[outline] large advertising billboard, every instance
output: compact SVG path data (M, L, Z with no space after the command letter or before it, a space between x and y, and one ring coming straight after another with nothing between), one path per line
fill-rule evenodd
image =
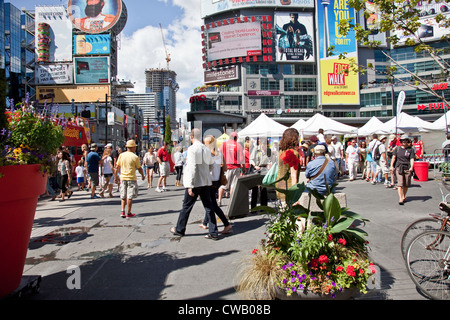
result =
M69 0L68 5L68 11L70 19L76 28L87 33L91 33L95 34L107 31L113 27L120 19L122 12L122 0Z
M443 14L448 20L450 13L450 5L447 0L441 0L439 1L433 1L429 3L428 1L420 1L415 8L416 9L420 10L419 17L419 23L421 24L417 32L417 34L422 41L434 41L439 40L443 37L447 36L450 32L450 28L446 28L439 25L435 18L437 14ZM399 44L405 43L409 39L414 37L410 35L404 35L402 31L398 31L393 33L398 36L400 40Z
M35 75L35 81L36 85L43 85L66 84L73 84L73 64L54 64L52 65L37 65Z
M110 76L110 72L109 57L74 57L75 75L75 84L104 84L109 83Z
M111 36L108 34L96 35L85 34L81 35L74 35L74 55L109 55L111 52Z
M64 6L36 6L35 11L35 24L36 62L44 63L63 62L72 61L72 24L68 18L66 10Z
M346 1L336 0L322 0L317 6L318 20L319 49L320 65L320 73L321 95L320 103L323 105L360 105L359 86L359 75L350 70L351 62L357 62L357 43L353 29L345 35L340 34L338 26L341 19L355 19L355 14L354 9L348 6ZM346 53L347 59L339 59L339 55ZM334 45L332 55L326 50Z
M243 9L248 8L268 7L277 9L278 8L288 8L292 9L299 8L314 8L315 0L201 0L201 14L202 18L203 18L219 13L227 11Z
M211 61L229 58L238 57L258 55L262 55L261 26L261 22L249 22L247 23L239 23L212 28L206 30L207 52L207 60Z
M314 53L314 45L313 40L314 36L313 17L313 13L283 12L277 12L275 15L275 23L277 44L276 45L276 62L285 62L300 61L311 62L315 62Z
M51 98L48 97L53 95L53 103L67 103L71 104L72 100L76 103L89 103L93 101L99 101L104 104L105 99L105 95L111 95L110 85L87 85L79 86L69 85L67 86L60 85L56 86L44 86L36 87L36 92L37 98L42 104L47 99L49 104Z

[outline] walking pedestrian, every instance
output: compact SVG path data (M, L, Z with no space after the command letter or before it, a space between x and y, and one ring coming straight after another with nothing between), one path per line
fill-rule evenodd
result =
M112 190L113 188L113 184L111 183L111 179L113 175L114 171L113 163L113 159L111 156L112 149L110 148L105 148L102 158L101 174L103 175L103 182L102 189L99 193L101 197L104 197L104 194L106 190L108 190L110 199L111 198L113 198Z
M121 214L119 215L123 218L130 218L136 216L131 212L133 199L137 198L138 194L138 188L136 170L142 175L142 180L145 180L144 172L141 166L139 158L135 153L137 145L136 146L135 140L128 140L126 145L127 151L120 154L117 161L114 172L114 179L117 184L118 180L119 171L120 169L120 182ZM127 208L127 214L124 213Z
M181 146L177 146L175 150L176 150L174 154L174 165L176 173L176 182L175 186L183 186L181 182L181 180L183 169L183 164L184 166L183 159L183 154L181 153L182 149Z
M245 161L244 156L244 152L242 146L237 142L238 136L237 132L232 132L229 137L229 139L222 144L220 148L220 152L224 155L225 162L227 166L226 176L227 182L227 186L222 186L219 190L219 202L223 197L225 190L229 190L229 194L232 195L233 190L236 184L237 178L243 174Z
M212 207L214 212L224 224L224 230L219 233L223 234L227 234L231 232L232 227L225 215L218 205L216 198L216 194L220 186L220 177L222 164L224 164L223 156L218 149L216 140L213 135L208 135L204 140L205 145L210 149L213 160L214 163L210 172L212 181L212 185L209 189ZM204 229L208 229L209 219L209 215L205 213L205 218L203 222L200 226Z
M356 139L351 139L351 144L347 147L346 152L346 161L349 173L349 181L353 181L357 179L357 171L358 165L360 158L359 152L360 152L359 148L356 143Z
M154 170L154 166L157 161L157 159L156 155L152 146L150 146L145 154L143 159L143 163L145 170L148 185L147 188L152 188Z
M78 191L86 189L85 188L85 176L86 170L83 163L83 160L79 160L78 165L75 170L76 170L77 182L78 187Z
M87 156L86 161L86 166L89 178L90 183L91 195L91 199L95 199L100 198L95 194L96 190L96 187L99 186L99 168L102 163L102 160L97 152L98 148L97 144L93 143L92 143L90 147L90 151Z
M160 176L158 180L157 187L154 191L159 192L167 191L166 186L166 180L170 173L169 154L167 149L168 147L168 143L164 142L162 147L158 150L157 155L157 159L159 166L159 168Z
M69 200L72 195L74 193L67 188L68 182L71 182L70 159L69 155L63 151L59 151L58 154L58 171L60 179L59 182L61 200L59 201L61 202L65 201L65 196L68 195Z
M362 180L364 180L366 175L367 170L366 169L367 150L366 145L366 141L361 141L360 144L359 151L360 149L359 156L360 154L359 165L360 169L361 167L362 176Z
M386 148L385 143L387 138L386 136L382 136L379 142L375 145L373 149L372 156L376 163L376 170L374 175L374 179L371 184L376 184L375 178L377 177L380 172L385 178L385 180L384 184L386 188L390 187L388 175L389 171L389 169L387 166L388 162Z
M393 155L393 160L390 169L391 172L395 171L397 179L399 200L399 205L403 205L405 201L407 192L411 184L412 172L413 172L415 157L415 149L411 145L411 141L407 135L403 135L400 139L402 145L394 150ZM395 168L393 167L395 162Z
M218 232L216 219L211 199L209 188L212 184L210 171L214 163L211 154L211 150L200 142L201 136L201 131L197 128L193 128L190 134L190 139L192 144L188 149L187 161L183 178L183 184L185 188L185 194L182 207L176 226L170 229L171 233L178 236L184 236L190 213L195 205L196 201L199 195L206 212L209 217L209 233L205 238L214 240L218 240Z
M342 159L344 156L343 146L342 145L340 141L338 141L337 136L332 136L331 141L332 139L332 145L334 149L337 167L337 173L336 178L338 178L343 175L342 168Z

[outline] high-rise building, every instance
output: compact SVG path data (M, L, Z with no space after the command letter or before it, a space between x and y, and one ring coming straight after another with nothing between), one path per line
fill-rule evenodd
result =
M190 99L191 111L188 115L188 121L205 119L207 112L220 115L245 117L248 123L263 113L286 125L291 125L300 118L308 119L318 112L347 124L362 125L374 115L385 121L395 115L395 106L400 92L404 91L406 95L403 111L432 121L443 114L443 104L434 96L412 88L398 80L394 82L386 77L386 68L393 65L381 52L358 44L353 30L343 37L336 26L341 18L353 18L372 32L372 39L380 41L385 52L399 62L396 76L409 81L410 76L402 67L424 78L446 96L450 96L450 92L447 88L450 81L449 73L426 54L414 52L414 47L407 46L404 40L395 49L388 44L387 35L379 32L373 20L367 21L362 13L355 13L353 9L338 0L327 0L281 1L276 4L241 2L226 0L218 2L201 0L203 21L202 31L204 86L195 89ZM440 57L447 65L450 60L450 45L440 36L448 34L450 30L435 25L431 26L427 19L433 18L438 12L449 16L446 0L435 2L421 2L417 5L422 9L420 34L430 46L441 49ZM364 74L340 73L350 68L349 60L338 60L339 54L344 52L362 65L374 64L377 71ZM327 49L334 46L333 55Z
M176 118L176 94L178 87L176 80L177 75L174 71L166 69L145 69L146 85L146 92L150 92L156 94L155 100L155 104L159 112L160 122L164 122L166 117L169 116L171 120L171 123L173 130L176 126L177 121Z

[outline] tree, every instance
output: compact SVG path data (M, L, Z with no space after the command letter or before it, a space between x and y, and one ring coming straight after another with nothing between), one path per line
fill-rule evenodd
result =
M423 20L421 21L421 11L418 6L419 2L432 4L443 2L438 0L371 0L370 2L366 0L348 0L348 5L356 11L363 11L365 19L369 19L376 15L378 19L377 25L379 33L386 33L386 40L392 49L401 45L414 47L415 52L425 55L433 60L439 68L443 77L449 77L449 63L442 55L450 53L450 46L445 48L436 48L426 43L419 33ZM448 105L448 100L433 89L423 76L407 68L391 56L389 51L381 46L381 42L376 40L371 39L372 30L368 30L359 23L355 23L352 19L342 19L339 23L339 32L345 36L352 28L355 32L356 38L362 45L379 50L387 59L391 63L386 68L384 74L390 83L398 83L432 95L441 101ZM432 20L442 28L450 28L450 15L440 12L434 16L430 16L428 20ZM354 64L351 67L352 71L363 73L371 70L377 74L381 72L371 64L364 66ZM446 32L441 40L448 41L450 32ZM409 74L409 78L399 76L399 71L404 74ZM341 54L340 57L345 59L345 54ZM333 46L328 49L332 52Z
M165 128L164 137L164 141L168 143L171 147L172 143L172 135L170 122L170 118L168 115L166 118Z

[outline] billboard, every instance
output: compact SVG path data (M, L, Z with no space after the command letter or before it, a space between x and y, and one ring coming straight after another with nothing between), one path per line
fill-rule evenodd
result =
M285 61L289 62L296 61L314 62L314 44L313 40L314 36L313 17L313 13L283 12L275 12L275 20L276 38L277 42L276 47L276 61L281 62Z
M239 70L236 66L232 66L230 67L217 70L205 71L204 76L204 82L205 84L221 82L235 80L239 79Z
M422 41L432 41L441 40L441 38L447 36L450 32L450 28L441 27L435 18L437 14L442 14L448 19L450 15L450 5L447 0L442 0L434 2L435 1L429 2L427 1L420 1L415 8L420 11L419 16L419 21L417 22L421 24L418 30L417 34ZM404 35L402 31L397 31L393 33L398 36L400 40L399 44L405 43L409 39L415 37L408 35Z
M268 7L276 9L287 8L293 9L296 8L314 8L315 0L201 0L201 14L202 18L226 11L236 10L249 8Z
M36 62L47 63L72 61L72 24L68 18L66 10L64 6L35 6L35 33L36 53L35 51Z
M229 58L256 55L262 55L261 26L261 22L250 22L246 23L240 23L211 28L206 30L207 52L207 60L211 61Z
M109 55L111 52L111 36L108 34L96 35L86 34L81 35L74 35L74 55Z
M36 85L43 85L66 84L73 84L73 64L56 64L52 65L36 65L35 80Z
M337 0L325 0L318 4L317 8L318 18L319 51L320 63L320 86L321 90L320 101L322 105L360 105L359 86L359 75L349 70L352 61L357 63L357 43L353 29L345 36L339 33L338 24L341 19L355 19L355 14L354 9L349 7L345 1ZM326 50L331 46L335 47L331 56ZM339 59L339 55L345 53L348 59Z
M75 84L104 84L109 83L110 76L110 72L109 57L74 57L75 79Z
M76 103L89 103L99 101L104 103L105 99L105 95L111 95L110 85L88 85L78 86L70 85L66 86L62 85L56 86L44 86L36 87L36 96L42 105L46 99L48 103L52 100L50 97L54 97L53 100L54 103L72 103L72 99Z
M69 0L68 5L68 9L69 17L75 27L83 32L95 34L105 32L112 28L120 19L122 12L122 0L99 0L95 1L81 0Z

